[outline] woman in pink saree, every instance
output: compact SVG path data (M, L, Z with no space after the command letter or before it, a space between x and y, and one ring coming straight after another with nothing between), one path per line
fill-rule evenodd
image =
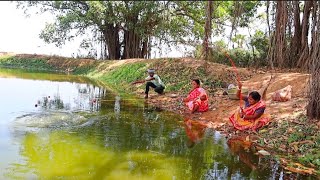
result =
M208 97L206 91L202 88L200 86L200 80L198 79L193 79L191 83L193 89L191 91L188 95L187 98L184 99L184 101L191 112L191 113L198 112L203 112L207 111L209 107L208 104Z
M234 113L229 119L230 121L236 129L241 130L251 130L256 131L270 122L270 115L265 113L266 103L261 99L261 95L256 91L252 91L249 95L242 98L245 102L245 108L241 108ZM239 97L241 92L242 84L239 82L238 86L239 88L237 92L237 96Z

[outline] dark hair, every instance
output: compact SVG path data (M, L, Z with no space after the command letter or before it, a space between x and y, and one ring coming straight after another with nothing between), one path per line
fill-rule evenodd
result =
M260 96L259 92L255 91L253 91L249 93L249 97L250 95L255 101L259 101L261 98L261 94Z
M192 81L196 82L199 86L200 84L200 80L198 79L192 79Z

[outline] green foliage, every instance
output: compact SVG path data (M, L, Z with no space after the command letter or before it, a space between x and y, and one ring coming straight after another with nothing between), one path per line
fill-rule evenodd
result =
M320 146L320 133L317 126L308 120L307 120L305 115L303 114L294 119L294 124L291 119L285 119L279 120L275 122L270 123L269 129L264 131L262 130L258 133L261 138L257 141L261 145L272 147L275 149L273 150L280 152L280 156L286 156L282 153L286 150L288 155L285 157L303 164L308 167L311 165L317 167L319 170L320 166L319 158L320 156L319 150ZM299 121L299 124L295 123ZM267 139L268 141L263 140Z
M251 18L255 16L256 12L258 7L262 5L262 3L258 1L241 1L242 13L240 17L240 24L239 22L240 27L247 27L250 22Z
M319 167L320 167L320 154L319 152L316 152L312 153L308 153L305 155L301 157L299 157L299 159L302 163L307 164L311 163L316 166Z
M248 50L245 50L241 48L237 48L233 49L226 51L227 53L235 64L236 66L241 67L247 67L253 63L254 62L252 52ZM209 61L217 63L224 64L231 66L231 63L227 56L225 54L225 49L222 47L221 46L222 42L221 44L217 44L215 48L210 48L210 50ZM194 52L194 56L197 58L199 58L201 54L202 50L202 46L197 46L196 50Z
M81 75L82 73L82 75L87 74L93 71L94 71L96 66L94 65L88 65L86 66L77 67L73 70L73 74L77 75Z
M0 62L0 66L3 67L15 68L28 69L44 70L53 71L58 70L46 62L48 61L47 60L39 58L22 58L14 56L9 56L5 57L1 57Z
M248 67L250 65L252 58L252 53L246 50L239 48L235 48L237 49L233 49L229 51L229 55L233 61L237 66L244 67Z
M246 36L241 34L238 34L234 36L231 40L232 42L237 43L237 44L239 48L243 48L243 45L245 41Z
M247 50L242 48L227 49L226 43L222 40L220 40L213 42L213 47L209 49L209 61L222 64L231 65L230 61L225 54L225 51L231 58L236 66L243 67L248 67L253 65L260 66L265 66L268 64L267 59L267 54L269 45L268 44L268 38L261 31L257 31L252 40L251 44L255 50L254 55L251 49ZM202 51L202 45L198 45L192 53L194 58L200 58ZM245 36L240 35L233 38L233 41L241 45L244 41Z
M302 138L303 140L305 136L304 133L300 132L295 132L297 133L293 133L289 136L288 141L288 143L290 143L302 140Z
M251 40L251 46L253 46L255 50L255 55L256 61L258 65L267 65L267 58L269 46L269 40L266 34L264 34L261 30L257 30Z

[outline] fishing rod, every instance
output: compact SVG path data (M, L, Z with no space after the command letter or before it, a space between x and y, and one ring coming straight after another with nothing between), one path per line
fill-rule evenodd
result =
M235 65L233 60L232 59L226 51L218 47L218 49L219 49L224 52L225 56L228 58L232 65L235 71L238 83L240 82L240 77L237 69ZM262 94L262 96L264 99L266 95L266 91L271 82L275 77L273 74L272 70L271 72L271 76L268 83L267 84L267 85ZM242 97L242 93L240 91L239 99L240 97L240 101L239 104L240 108L242 107L241 104ZM272 69L273 71L273 67L271 67ZM216 45L215 47L217 47Z
M121 99L118 101L122 100L122 101L135 100L141 100L139 99ZM96 100L99 101L116 101L118 100L113 100L109 99L111 100L106 99L104 100Z
M235 72L238 83L240 83L240 77L237 69L234 63L234 62L227 52L221 48L216 46L213 47L215 47L220 51L224 52L225 55L229 60ZM240 108L242 107L242 103L241 102L242 98L242 94L240 91L239 100L240 98L239 103Z
M227 58L228 58L232 65L235 71L236 77L239 84L240 82L240 77L237 69L235 65L233 60L232 59L225 50L224 52L225 54ZM242 94L240 91L239 98L240 99L239 106L241 107Z

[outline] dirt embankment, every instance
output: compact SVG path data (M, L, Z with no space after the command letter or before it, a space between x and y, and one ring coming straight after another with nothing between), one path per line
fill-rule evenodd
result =
M300 112L304 110L307 101L306 97L307 85L309 75L300 73L255 73L252 78L243 81L243 87L252 90L258 90L266 84L272 75L275 77L269 86L266 93L266 98L267 110L272 116L273 121L285 117L294 116L296 112ZM148 101L156 106L160 106L162 108L179 113L183 115L187 118L196 119L200 119L206 121L210 121L213 127L218 127L227 123L228 123L228 119L239 105L239 100L232 100L223 94L224 88L219 88L213 93L209 93L209 97L210 107L208 112L200 113L190 114L182 102L182 99L188 95L177 92L174 94L168 92L164 95L158 95L152 92ZM271 96L274 92L287 86L288 85L292 85L292 100L285 102L275 102L271 100ZM228 82L233 84L234 82Z

